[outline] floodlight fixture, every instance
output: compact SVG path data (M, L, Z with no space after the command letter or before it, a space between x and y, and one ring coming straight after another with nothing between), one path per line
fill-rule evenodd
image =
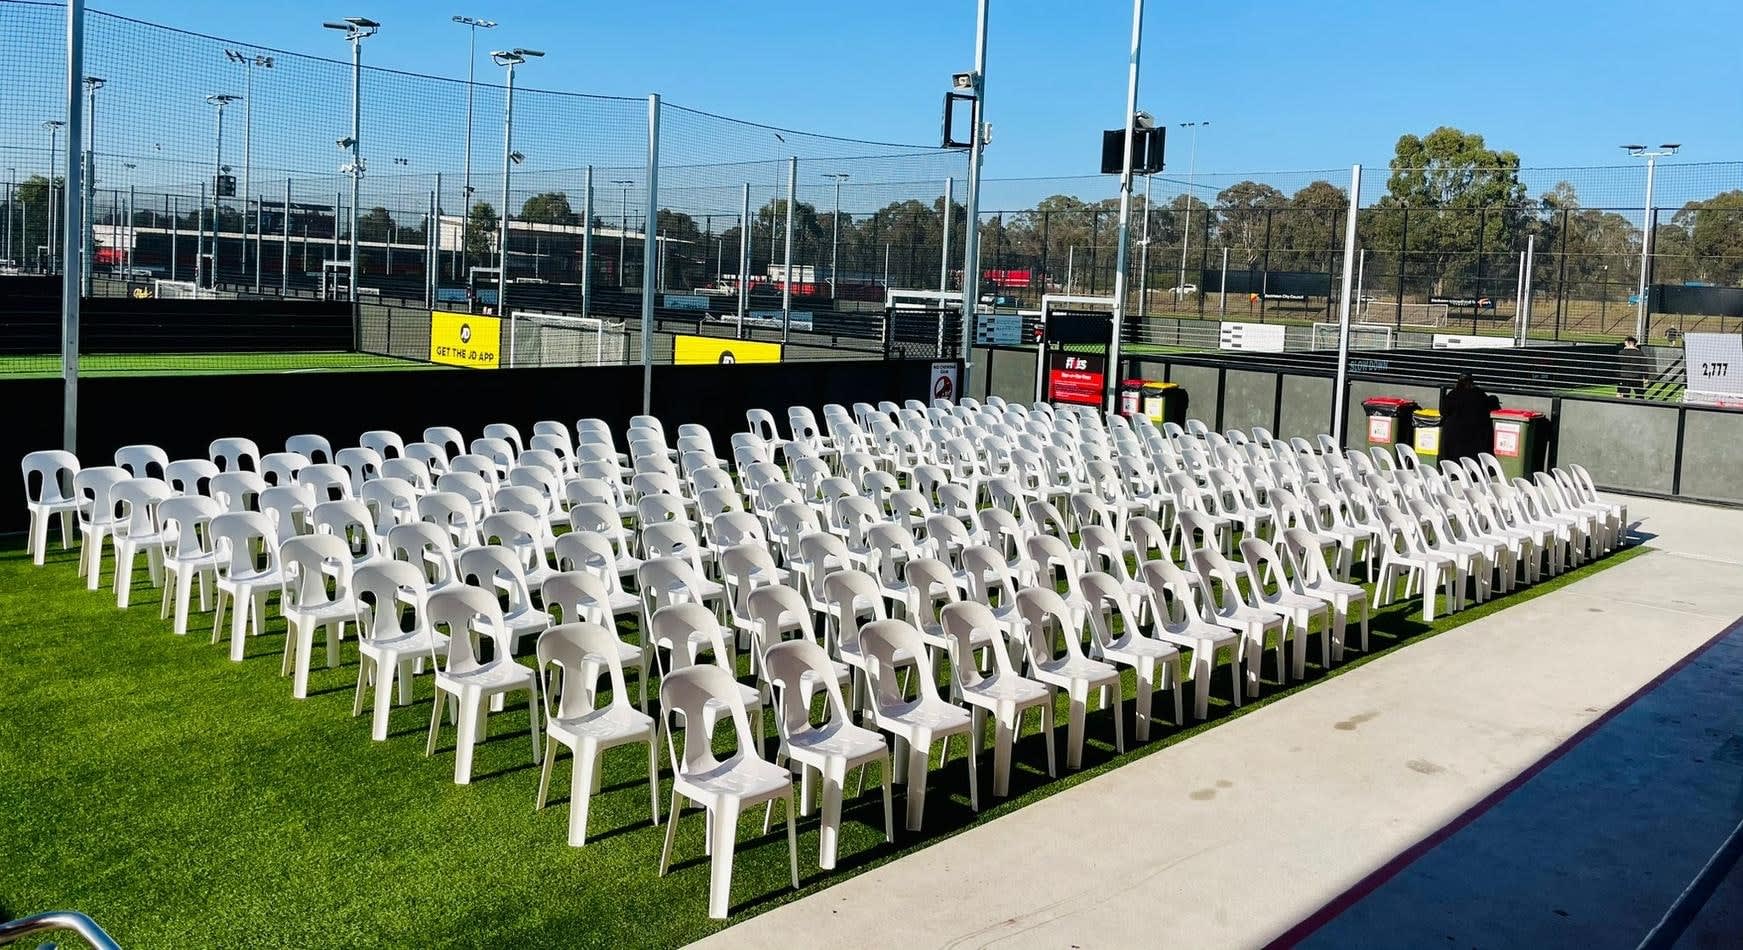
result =
M508 157L511 162L516 165L522 164L525 160L525 155L516 149L515 151L511 151Z
M496 21L482 18L477 18L461 15L455 15L451 17L453 22L471 27L490 29L494 28L498 25Z

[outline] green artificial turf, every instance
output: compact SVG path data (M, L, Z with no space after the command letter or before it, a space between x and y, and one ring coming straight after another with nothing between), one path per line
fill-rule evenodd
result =
M276 616L238 664L209 641L211 614L193 613L186 638L173 636L141 562L130 610L116 610L106 568L102 590L88 593L56 539L45 567L35 569L17 546L0 553L0 889L0 920L65 907L89 912L125 946L674 946L725 926L706 917L707 870L701 813L689 809L680 825L673 872L655 876L664 829L650 826L643 746L607 752L601 793L593 799L590 843L580 850L566 845L569 758L558 762L550 808L533 810L539 772L531 761L524 703L492 716L470 787L452 784L454 729L447 725L435 757L423 756L432 689L428 675L418 678L415 703L394 709L388 742L370 742L367 716L350 718L357 657L349 640L339 669L325 669L318 646L309 699L297 702L279 671L283 624ZM761 835L759 808L742 823L730 905L736 918L747 917L1045 796L1398 648L1577 580L1643 552L1639 547L1488 604L1423 625L1416 599L1375 613L1371 647L1328 673L1310 663L1307 681L1279 688L1268 658L1264 697L1233 710L1226 671L1215 675L1210 721L1171 725L1171 701L1159 695L1150 742L1135 743L1126 703L1128 752L1116 758L1108 712L1090 713L1083 770L1048 780L1033 717L1017 748L1010 798L991 798L990 755L982 756L983 812L968 810L963 745L932 777L923 833L902 830L903 797L898 786L896 845L884 844L875 772L863 795L845 803L838 870L818 870L816 816L800 823L800 892L788 885L786 843L778 815L769 835ZM661 781L661 812L669 803L670 781Z
M439 369L436 365L376 354L342 351L327 352L256 352L214 353L85 354L80 357L80 374L84 376L112 376L158 374L197 375L363 369ZM59 355L0 356L0 378L32 378L57 377L62 374Z

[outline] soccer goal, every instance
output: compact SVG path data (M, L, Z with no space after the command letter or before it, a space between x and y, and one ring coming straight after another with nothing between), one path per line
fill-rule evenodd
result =
M1394 328L1390 326L1354 324L1350 326L1350 349L1391 349L1394 345ZM1337 350L1340 323L1314 323L1312 329L1311 350Z
M514 365L522 367L544 367L623 364L628 357L627 336L622 322L609 322L596 318L573 315L515 311L511 314L515 347Z
M154 279L152 283L152 294L154 298L163 299L192 299L210 296L210 292L204 290L194 281Z
M1359 322L1373 324L1391 324L1418 327L1446 327L1449 323L1449 305L1442 303L1428 303L1406 302L1401 305L1396 301L1373 299L1365 301L1360 311Z

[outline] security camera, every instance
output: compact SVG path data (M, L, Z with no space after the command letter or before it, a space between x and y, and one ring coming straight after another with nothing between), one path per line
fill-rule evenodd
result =
M975 84L975 78L974 73L970 72L954 73L952 79L953 88L968 90L973 89Z

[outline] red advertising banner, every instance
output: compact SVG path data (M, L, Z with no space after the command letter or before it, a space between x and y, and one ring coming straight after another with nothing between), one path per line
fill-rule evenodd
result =
M1086 354L1063 352L1054 352L1049 355L1048 398L1050 402L1099 407L1104 402L1106 354Z

